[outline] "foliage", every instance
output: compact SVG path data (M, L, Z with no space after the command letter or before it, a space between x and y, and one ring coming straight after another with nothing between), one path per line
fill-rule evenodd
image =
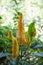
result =
M1 64L6 65L10 65L8 64L13 65L39 65L43 64L43 42L38 39L40 38L34 38L32 37L30 44L31 42L31 46L26 44L25 42L22 42L23 45L20 45L20 43L18 43L19 47L19 56L15 58L13 57L12 56L12 41L9 37L8 39L8 31L11 30L7 27L0 27L0 65L3 65ZM15 35L16 37L16 32L14 30L16 29L12 29L13 35L15 33L14 37ZM30 28L29 29L34 25L32 24L32 26L30 26L31 24L29 26ZM4 58L4 62L3 60ZM34 29L34 28L33 27L33 29ZM17 32L17 29L16 30ZM32 33L32 32L31 31L31 33ZM28 32L28 34L29 34L29 33ZM2 35L2 36L1 37L1 35ZM7 55L7 53L8 53L8 54Z
M34 37L36 35L35 26L35 22L32 22L28 27L28 34L30 37ZM34 33L35 31L35 35L33 35Z
M23 1L22 0L18 0L17 2L17 0L13 0L15 3L16 8L14 9L15 11L13 19L15 23L16 21L17 23L18 19L19 13L21 9L21 5Z
M41 42L39 38L35 38L36 34L35 22L34 21L28 26L28 30L27 33L25 33L26 34L26 37L30 37L31 39L30 42L27 42L27 43L30 43L31 45L27 45L26 42L23 41L22 43L23 45L21 45L20 41L18 42L18 37L17 37L18 28L15 27L15 28L12 29L12 28L10 28L10 26L2 26L0 25L0 65L43 65L43 42L42 41ZM13 0L15 2L15 6L17 7L14 9L15 11L13 20L14 19L14 22L17 22L18 20L19 11L20 11L21 7L20 8L18 7L20 3L21 4L22 0L19 0L19 2L17 2L17 0ZM12 39L8 37L8 34L10 30L12 30ZM22 37L25 37L23 35L25 31L21 34L21 29L20 29L20 33ZM0 20L2 22L2 19L0 15ZM41 10L43 6L42 5L40 6ZM15 36L17 40L15 40ZM20 26L21 26L21 23L20 23ZM19 51L18 51L18 48L19 48ZM13 49L13 52L12 52L12 49ZM18 52L19 52L19 55L18 55ZM14 41L12 42L12 40ZM22 31L23 31L23 28ZM13 56L12 53L13 53ZM29 39L28 40L29 41ZM21 22L21 21L20 22ZM24 27L23 27L24 28ZM27 41L27 40L26 40ZM17 51L18 51L18 52ZM17 54L17 55L16 55ZM14 56L14 57L13 57Z

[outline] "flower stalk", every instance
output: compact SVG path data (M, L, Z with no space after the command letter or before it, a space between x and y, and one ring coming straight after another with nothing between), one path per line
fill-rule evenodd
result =
M14 38L13 41L12 52L12 56L16 58L19 56L19 46L16 38Z

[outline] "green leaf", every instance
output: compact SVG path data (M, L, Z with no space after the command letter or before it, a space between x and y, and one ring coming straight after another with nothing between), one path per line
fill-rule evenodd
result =
M10 56L12 55L9 53L0 53L0 58Z
M35 22L32 22L28 27L28 34L31 38L35 29Z
M43 62L43 58L41 58L37 61L40 62L42 63Z
M41 58L42 57L43 59L43 52L38 52L40 53L34 53L33 56Z

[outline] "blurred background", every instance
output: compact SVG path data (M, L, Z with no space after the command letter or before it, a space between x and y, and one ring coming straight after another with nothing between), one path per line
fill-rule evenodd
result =
M43 0L0 0L0 25L3 26L10 26L10 28L17 28L18 18L18 12L22 12L23 14L24 20L23 18L25 26L25 31L27 31L27 28L30 23L34 20L36 24L37 36L35 37L39 36L39 38L42 42L43 40ZM2 20L1 18L2 16Z

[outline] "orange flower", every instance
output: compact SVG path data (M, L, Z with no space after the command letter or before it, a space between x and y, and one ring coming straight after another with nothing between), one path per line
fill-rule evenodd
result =
M14 38L13 41L12 52L12 56L17 58L19 55L19 46L16 38Z
M12 36L12 31L11 29L8 33L8 36L11 40L13 35Z
M31 39L30 41L30 37L28 37L27 33L25 36L25 41L29 46Z
M18 26L18 38L19 42L23 42L25 38L25 32L23 19L23 14L21 12L19 15Z

